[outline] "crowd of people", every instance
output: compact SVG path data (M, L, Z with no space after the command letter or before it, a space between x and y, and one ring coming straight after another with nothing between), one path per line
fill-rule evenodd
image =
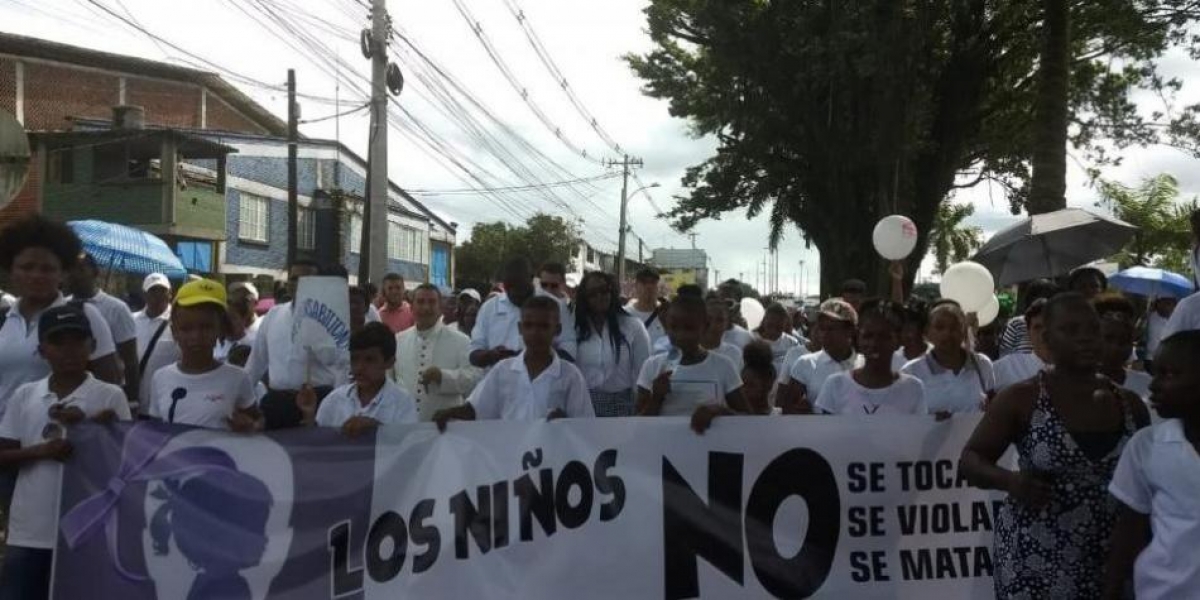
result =
M517 420L684 415L700 435L720 419L749 415L924 415L937 420L983 413L962 455L960 470L974 486L1007 492L996 526L996 592L1000 598L1126 597L1131 580L1140 597L1188 597L1200 588L1200 566L1186 557L1200 537L1200 369L1200 294L1181 301L1152 298L1146 310L1108 287L1102 272L1080 268L1061 284L1041 280L1022 287L1016 315L982 327L953 300L899 302L866 297L863 282L851 281L811 314L770 302L760 323L749 329L739 310L743 286L731 281L710 292L688 285L664 299L658 271L641 269L629 299L614 275L590 271L570 290L561 264L533 267L525 257L508 261L493 290L446 293L430 284L409 287L400 275L386 275L379 288L346 285L351 307L349 349L299 347L292 339L298 281L313 275L346 276L344 267L294 262L271 310L259 315L260 291L248 281L226 285L197 277L177 283L156 272L142 281L144 308L136 312L96 286L99 268L67 226L36 215L0 231L0 264L14 293L0 314L0 500L8 517L7 546L0 575L0 600L46 597L55 543L59 464L72 454L64 429L83 420L145 419L245 433L301 427L331 427L351 438L380 425L432 422L443 431L457 420ZM1000 459L1011 446L1018 452L1019 469L1006 468ZM1163 419L1151 419L1151 402Z

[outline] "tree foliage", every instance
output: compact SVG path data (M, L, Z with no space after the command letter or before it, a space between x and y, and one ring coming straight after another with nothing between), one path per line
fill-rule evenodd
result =
M823 289L827 292L846 276L867 276L882 290L887 277L869 242L873 224L886 214L905 213L921 231L918 250L909 260L911 274L923 256L938 206L953 189L992 180L1006 189L1015 213L1025 206L1035 136L1036 72L1041 49L1041 0L858 0L850 3L809 0L652 0L646 11L653 48L644 54L626 57L648 95L669 100L672 115L690 120L695 134L716 137L717 154L688 170L682 181L687 191L669 215L682 230L735 209L770 215L772 244L794 225L821 250ZM1159 75L1156 62L1167 50L1178 46L1194 53L1198 44L1188 30L1200 11L1196 0L1070 0L1070 143L1091 167L1120 162L1112 150L1161 142L1196 150L1200 131L1200 106L1142 112L1133 101L1134 92L1148 89L1169 100L1182 84Z
M975 208L973 204L957 204L946 201L939 206L929 233L929 247L935 259L936 268L939 273L944 273L949 265L966 260L982 245L982 232L980 228L964 224L965 220L974 214Z
M571 222L560 217L538 213L532 216L524 226L513 226L503 222L481 223L474 226L469 240L456 248L455 255L458 286L489 287L506 261L519 257L528 258L535 267L546 262L559 262L567 264L578 248L580 237L579 229Z
M1189 254L1191 243L1189 216L1197 207L1197 201L1180 202L1178 185L1175 177L1165 174L1146 179L1135 189L1119 183L1101 180L1098 186L1101 199L1098 205L1112 210L1116 217L1139 228L1130 242L1114 259L1123 269L1134 266L1151 266L1187 275L1189 268Z

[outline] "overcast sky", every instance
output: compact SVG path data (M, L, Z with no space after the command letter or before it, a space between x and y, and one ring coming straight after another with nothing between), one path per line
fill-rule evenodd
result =
M650 191L655 205L668 210L685 169L712 154L714 141L690 136L686 122L670 117L665 103L642 96L639 82L619 57L650 48L643 12L645 0L507 0L520 9L587 110L627 152L646 161L639 173L642 183L662 185ZM444 103L434 104L432 91L418 79L422 67L402 40L392 40L408 81L399 102L451 149L450 153L490 186L503 187L599 176L609 169L575 153L544 126L490 58L453 0L388 0L394 26L466 88L498 118L559 167L544 167L526 153L516 160L498 158L473 141L466 129L443 114ZM283 84L288 67L296 69L301 94L342 100L342 111L361 105L355 91L335 87L335 78L242 12L264 19L249 0L94 0L120 13L134 16L148 31L236 73L264 82ZM616 157L575 109L539 59L504 0L461 0L528 96L569 143L585 148L592 159ZM126 27L87 1L0 0L0 30L110 51L185 64L195 60ZM466 239L472 223L505 219L536 210L582 219L584 236L596 247L615 252L621 179L614 177L588 185L555 188L566 209L537 192L514 194L505 207L488 197L463 195L419 196L430 208L461 224L459 240ZM744 214L728 214L724 219L698 225L696 246L707 250L721 278L741 275L753 284L756 265L764 259L768 226L764 218L746 219ZM337 37L342 30L352 35L367 24L367 11L352 0L266 0L261 4L301 20L311 14L325 25L307 29L334 49L346 70L370 71L355 42ZM390 177L412 190L457 190L473 183L395 128L390 133ZM1165 171L1178 176L1188 196L1200 190L1195 161L1175 150L1160 148L1125 152L1125 164L1104 174L1127 183ZM630 224L649 247L687 247L691 242L661 221L644 193L630 201ZM808 293L814 293L819 281L816 251L806 251L794 230L787 235L780 252L780 288L796 292L800 261L805 261ZM304 135L339 139L365 157L368 122L361 111L345 117L301 126ZM977 204L976 223L990 233L1014 221L1000 191L980 188L961 193L957 200ZM1095 198L1077 165L1071 164L1069 199L1072 205L1091 206ZM286 111L285 94L233 81L247 93L282 117ZM334 114L336 107L312 100L301 100L304 120ZM1195 64L1182 57L1169 60L1169 72L1187 79L1199 74ZM522 167L534 171L534 178L517 176ZM630 255L637 256L637 239L630 238ZM1184 92L1195 98L1195 85Z

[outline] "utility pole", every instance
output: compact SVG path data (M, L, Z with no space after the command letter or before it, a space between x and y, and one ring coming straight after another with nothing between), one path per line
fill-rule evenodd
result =
M692 249L696 249L696 238L698 234L694 233L688 233L687 235L690 239L691 243L691 247Z
M610 166L621 165L623 172L623 179L619 219L619 225L617 278L620 283L624 283L626 276L626 255L627 213L629 196L628 191L628 182L632 167L640 167L644 165L642 160L625 155L622 161L618 162L611 160L606 162ZM373 0L377 2L382 2L382 0Z
M369 138L367 197L363 209L363 227L359 260L359 284L381 281L387 269L388 249L388 203L389 181L387 169L388 161L388 147L387 106L389 89L387 52L390 24L386 9L386 0L371 0L371 12L372 26L367 39L372 63L371 100L371 128Z
M298 179L297 168L299 108L296 99L296 82L294 69L288 69L287 76L288 110L288 150L287 173L288 182L287 187L288 200L287 209L287 261L286 268L290 269L297 259L298 241Z

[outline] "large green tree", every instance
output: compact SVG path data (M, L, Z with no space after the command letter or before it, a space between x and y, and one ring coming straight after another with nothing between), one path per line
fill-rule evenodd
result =
M1138 227L1133 239L1114 259L1123 268L1134 266L1153 266L1186 275L1189 269L1189 253L1191 246L1191 233L1188 217L1197 207L1197 201L1180 202L1178 181L1165 173L1142 181L1136 189L1119 183L1101 180L1098 186L1101 199L1099 205L1112 210L1117 218Z
M540 263L553 262L568 263L579 247L580 232L572 222L559 217L539 213L531 217L525 225L515 226L502 222L476 224L472 229L470 239L455 249L457 287L481 287L486 290L496 279L504 263L513 258L523 257L530 260L536 268Z
M869 241L874 222L890 212L912 217L920 232L918 249L909 260L910 274L923 257L937 208L954 188L990 181L1006 189L1015 212L1023 209L1029 197L1030 166L1037 132L1038 98L1038 64L1044 48L1042 0L668 0L652 0L646 11L653 49L627 58L648 95L669 100L672 115L688 119L697 135L711 135L719 142L715 156L689 169L683 180L686 191L669 216L683 229L735 209L770 215L772 244L794 225L821 251L822 288L827 293L844 277L865 276L885 290L886 274ZM1092 166L1114 162L1113 148L1164 141L1193 148L1199 130L1196 107L1143 115L1130 97L1138 89L1152 89L1169 98L1180 85L1157 74L1156 60L1174 46L1194 47L1188 30L1200 2L1180 0L1070 0L1069 141Z

